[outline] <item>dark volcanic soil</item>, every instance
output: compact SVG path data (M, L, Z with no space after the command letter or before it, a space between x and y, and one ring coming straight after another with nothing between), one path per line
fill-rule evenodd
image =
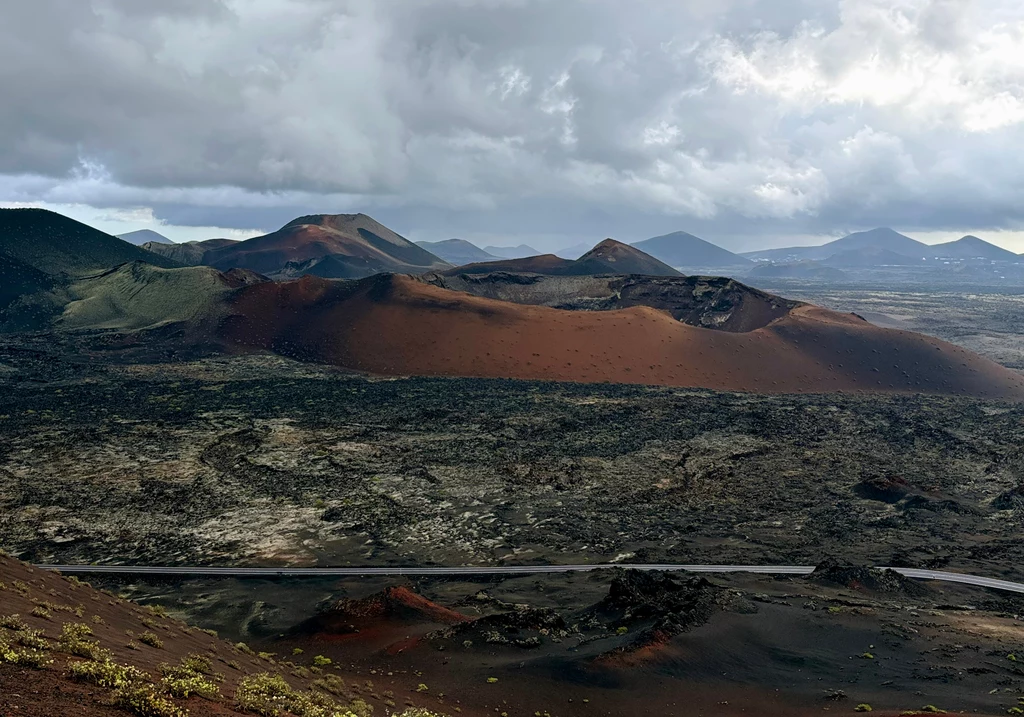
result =
M830 554L864 563L964 569L995 577L1023 579L1022 501L1014 499L1024 481L1024 409L1019 405L936 397L760 396L641 387L444 379L369 380L275 358L254 357L151 366L102 365L93 351L48 341L6 347L0 359L0 417L0 545L34 561L235 564L432 564L631 561L816 564ZM876 486L898 486L899 491L879 493Z
M925 707L1002 715L1024 695L1024 674L1016 657L1024 652L1023 602L983 590L910 583L862 566L886 564L940 567L1023 580L1024 406L975 399L908 396L765 396L648 387L463 379L372 379L265 355L132 365L121 361L151 354L152 345L111 334L0 337L0 546L34 562L129 562L168 564L507 564L538 562L819 563L829 554L839 558L808 579L597 574L456 580L107 581L110 587L264 651L329 656L369 695L389 690L446 713L572 716L654 714L758 715L850 714L863 702L884 716ZM18 669L1 667L0 698L41 715L47 700L77 700L103 715L103 703L47 674L32 682Z
M169 609L264 650L286 654L294 648L330 657L351 673L377 681L390 674L415 674L427 703L451 714L455 694L462 708L516 715L631 715L643 710L666 715L774 715L853 714L857 704L870 704L875 712L891 716L930 705L953 712L1003 714L1024 696L1024 673L1015 659L1024 643L1024 603L1018 598L947 584L907 583L862 567L832 565L826 578L771 578L762 576L716 575L707 579L670 574L600 571L588 574L386 581L360 579L257 581L215 580L118 585L136 597L163 602ZM403 605L431 603L431 610L367 611L361 607L388 604L397 589ZM439 619L438 609L466 616L459 623Z

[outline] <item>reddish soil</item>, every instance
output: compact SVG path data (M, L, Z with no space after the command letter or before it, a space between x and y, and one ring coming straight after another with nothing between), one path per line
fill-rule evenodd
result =
M262 273L276 273L290 262L300 263L332 256L348 257L366 261L382 269L402 270L408 267L437 268L447 266L442 261L367 216L361 215L320 215L298 218L274 233L213 249L204 256L204 262L225 271L236 267Z
M311 645L327 642L332 644L351 643L368 653L382 650L389 654L396 654L417 645L423 635L432 630L470 621L472 618L433 602L404 586L393 586L366 598L341 600L300 625L287 642L289 648L296 646L312 649Z
M220 328L221 339L238 348L269 350L307 360L329 363L355 370L388 375L432 375L650 384L770 393L878 392L885 393L912 392L1011 399L1024 399L1024 377L961 348L927 336L877 327L856 317L802 304L763 327L747 332L728 332L686 325L662 311L645 306L602 312L568 311L502 302L438 288L405 276L378 275L354 284L341 284L310 277L287 283L254 285L241 289L234 299L233 314Z
M241 715L230 698L244 675L267 672L281 674L296 689L309 689L312 679L295 676L284 660L292 661L298 666L309 667L316 652L279 658L276 663L242 651L226 641L174 619L154 613L131 602L92 588L86 583L75 583L51 572L39 570L5 556L0 556L0 616L16 614L32 629L41 630L50 643L53 663L39 671L0 663L0 716L22 715L36 717L123 715L127 713L110 705L110 690L70 680L66 672L67 663L81 659L60 652L56 640L64 623L86 623L100 646L112 652L115 662L134 665L158 679L162 663L174 664L189 654L205 655L212 662L214 671L225 677L220 689L226 700L214 702L195 697L174 702L187 708L192 716L221 715ZM428 704L415 692L420 678L414 674L394 672L386 682L378 677L376 690L391 689L398 706ZM333 666L323 670L343 678L354 696L380 708L381 696L363 686L367 676L354 676ZM51 608L49 617L32 616L32 610L42 601L67 608L60 610ZM154 647L132 638L150 630L162 640L162 647ZM17 633L0 626L0 636L12 642ZM129 642L136 642L137 649L128 648Z
M470 618L458 612L432 602L404 586L394 586L363 600L343 600L333 606L329 612L343 617L362 618L374 618L387 617L448 625L469 621Z

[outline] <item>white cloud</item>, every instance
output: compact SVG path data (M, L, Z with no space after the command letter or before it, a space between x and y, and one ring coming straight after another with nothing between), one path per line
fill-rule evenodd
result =
M123 0L37 1L13 5L0 28L0 133L0 200L101 207L106 211L153 209L156 221L272 228L286 211L382 211L406 218L417 231L438 239L459 231L551 234L556 223L574 221L586 235L605 236L617 222L643 235L647 227L700 229L714 233L814 234L834 229L895 223L908 229L1018 228L1024 220L1019 165L1024 144L1024 9L1014 0L648 0L632 5L612 0L424 0L413 2L358 0L156 0L142 4Z
M862 104L884 109L902 118L904 125L950 124L969 131L986 131L1024 122L1024 20L996 21L997 13L987 15L974 4L957 0L918 0L894 3L886 0L841 0L839 25L830 30L805 22L787 36L766 32L740 42L724 38L710 45L705 56L717 80L739 92L760 92L779 101L791 111L811 112L823 105L847 106L854 110Z

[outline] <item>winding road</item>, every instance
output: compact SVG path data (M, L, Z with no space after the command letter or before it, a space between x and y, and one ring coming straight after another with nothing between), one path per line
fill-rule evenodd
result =
M807 575L815 571L813 566L703 565L653 564L613 564L568 565L492 566L426 567L328 567L294 568L155 566L97 565L35 565L39 569L54 570L69 574L100 574L199 577L270 578L289 577L320 578L319 577L500 575L585 572L603 569L624 569L691 572L696 573L752 573L778 575ZM1024 584L997 579L952 572L893 567L886 568L909 578L957 583L1003 591L1024 594Z

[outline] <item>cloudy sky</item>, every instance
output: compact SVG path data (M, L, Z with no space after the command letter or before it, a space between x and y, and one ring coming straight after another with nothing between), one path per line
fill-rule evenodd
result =
M0 203L53 207L113 232L152 227L178 240L258 234L305 213L367 212L413 240L437 240L458 236L486 244L529 243L543 250L612 236L628 242L683 228L735 250L811 242L823 236L887 224L928 242L973 233L1024 252L1024 4L1017 0L102 0L34 0L6 3L0 31Z

